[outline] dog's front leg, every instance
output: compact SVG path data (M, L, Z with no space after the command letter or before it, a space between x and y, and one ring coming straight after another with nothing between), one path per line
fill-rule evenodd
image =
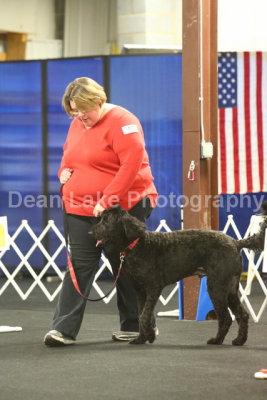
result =
M155 339L155 333L152 322L153 318L153 312L159 296L160 295L160 291L155 292L154 288L152 293L147 293L146 295L146 299L144 307L142 313L140 314L139 321L139 336L131 341L130 344L143 344L147 341L149 341L149 343L153 343Z

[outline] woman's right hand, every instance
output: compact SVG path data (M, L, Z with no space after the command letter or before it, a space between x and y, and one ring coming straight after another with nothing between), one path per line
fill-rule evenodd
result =
M68 181L72 174L73 170L69 168L64 169L61 173L60 178L60 182L61 184L65 184Z

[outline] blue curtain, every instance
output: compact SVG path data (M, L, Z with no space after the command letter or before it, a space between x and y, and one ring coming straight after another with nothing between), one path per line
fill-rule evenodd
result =
M159 202L148 221L148 227L153 230L158 226L160 219L166 219L168 224L173 229L180 228L180 209L177 203L178 198L182 193L182 59L181 55L163 55L159 56L128 56L110 57L110 94L111 102L122 106L133 112L140 120L143 127L145 138L155 184L159 194ZM171 192L173 194L172 207L170 197Z
M0 215L8 216L9 233L13 234L20 224L22 219L27 219L37 235L43 230L43 209L36 204L38 197L42 192L42 129L41 106L41 62L22 62L20 63L0 63ZM19 236L17 243L25 255L33 242L26 232ZM5 264L16 264L18 258L12 250L5 255ZM36 251L34 256L29 261L34 264L40 264L40 254Z

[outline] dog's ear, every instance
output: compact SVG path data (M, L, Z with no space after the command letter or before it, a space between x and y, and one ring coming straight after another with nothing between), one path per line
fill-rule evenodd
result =
M143 236L146 229L146 225L145 224L129 214L130 213L125 213L122 217L122 225L126 236L129 241L133 241L134 240L138 237L142 237Z

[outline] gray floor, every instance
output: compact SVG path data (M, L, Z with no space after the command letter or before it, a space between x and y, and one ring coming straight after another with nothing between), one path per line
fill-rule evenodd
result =
M267 380L262 381L254 379L254 372L267 367L267 308L259 324L250 321L249 338L247 344L241 348L232 346L231 342L236 333L236 323L234 322L224 344L220 346L208 346L205 341L217 331L217 321L180 321L176 318L158 318L159 336L155 343L137 346L111 341L112 330L118 328L118 319L115 299L107 306L101 302L88 304L84 321L77 343L73 346L62 348L48 348L43 345L43 336L49 328L56 302L49 303L41 292L35 290L28 300L23 302L11 286L0 298L0 325L19 325L23 327L22 332L0 334L0 400L32 399L36 400L87 399L95 400L170 399L190 399L222 400L226 399L259 400L267 398ZM259 303L260 293L256 286L251 295L252 301ZM158 304L157 311L176 308L176 299L167 307Z

